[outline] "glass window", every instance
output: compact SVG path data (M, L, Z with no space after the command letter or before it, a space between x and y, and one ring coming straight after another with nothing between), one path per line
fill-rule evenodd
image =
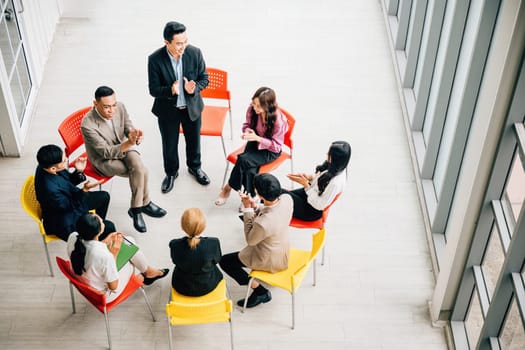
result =
M492 300L492 298L499 274L505 258L505 254L500 239L498 230L496 225L493 225L493 227L483 258L481 266L487 290L489 296L489 300Z
M502 350L521 350L525 348L525 333L524 326L521 320L517 306L516 300L513 297L510 309L508 312L501 332L499 338L500 345Z
M0 48L8 76L11 74L15 60L15 55L21 43L17 20L12 1L9 0L0 20Z
M473 349L477 343L483 323L483 317L478 295L476 289L474 288L470 303L469 308L465 322L465 327L467 335L467 338L471 348Z
M516 155L512 166L511 171L506 184L505 193L508 200L512 209L513 221L516 222L518 218L523 202L525 198L525 173L522 166L520 159L518 155ZM513 227L515 225L509 225L509 228Z

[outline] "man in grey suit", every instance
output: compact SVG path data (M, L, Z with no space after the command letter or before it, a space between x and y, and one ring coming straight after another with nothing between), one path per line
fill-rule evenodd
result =
M143 137L143 132L133 126L124 104L117 102L114 90L106 86L99 86L95 92L94 107L84 117L81 124L81 130L89 160L96 171L105 176L116 176L128 177L131 189L131 202L128 214L132 217L135 229L140 232L148 231L141 213L154 217L163 217L167 212L155 204L149 199L148 180L148 171L142 161L137 148Z
M208 76L204 59L200 49L188 44L185 25L177 22L168 22L165 26L163 34L165 46L158 49L148 57L148 70L149 92L154 98L152 113L157 117L162 143L165 177L162 183L161 191L166 194L173 188L173 184L178 175L179 163L178 151L179 129L181 124L186 142L186 163L190 174L194 176L201 185L208 185L210 182L209 178L201 168L200 138L201 122L201 115L204 105L200 92L208 86Z

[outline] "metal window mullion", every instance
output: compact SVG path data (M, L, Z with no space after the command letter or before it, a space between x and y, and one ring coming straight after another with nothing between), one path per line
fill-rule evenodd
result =
M412 0L400 0L398 12L398 30L395 36L394 42L394 46L395 50L399 50L404 51L405 49L410 19L410 16L412 4Z
M525 325L525 291L524 282L520 273L515 272L513 273L512 274L512 281L513 283L515 296L517 303L518 308L522 322L523 325Z
M424 178L432 178L436 165L441 140L453 84L461 47L462 39L469 7L467 3L461 2L447 2L440 40L433 74L429 102L428 100L424 124L428 123L429 126L423 126L423 133L427 147L421 173ZM425 137L425 128L430 130L428 137Z
M505 253L507 252L510 244L511 236L506 222L505 217L502 206L500 200L492 200L491 205L494 215L496 223L498 230L500 240L504 249Z
M395 16L397 13L398 8L399 4L399 0L383 0L388 2L387 7L387 11L388 15L393 16Z
M446 2L434 1L428 5L426 17L424 26L422 43L427 43L421 47L425 50L420 54L422 57L418 64L422 66L417 69L414 82L416 98L416 102L413 113L411 126L412 130L422 131L425 115L427 110L431 86L433 81L433 77L437 56L438 49L443 26Z
M13 63L12 68L10 72L8 72L8 81L11 82L16 71L17 65L17 60L20 54L22 48L21 41L20 44L16 50L13 57Z
M481 309L484 317L485 319L490 305L489 298L483 273L480 265L474 265L473 268L475 282L478 295L480 302Z
M427 8L427 0L421 0L415 2L412 7L410 17L410 23L405 51L406 51L406 68L403 76L401 79L403 88L414 89L414 81L418 64L418 60L420 52L424 25L425 15Z
M501 350L501 349L498 338L496 337L491 337L489 338L491 349L492 350Z

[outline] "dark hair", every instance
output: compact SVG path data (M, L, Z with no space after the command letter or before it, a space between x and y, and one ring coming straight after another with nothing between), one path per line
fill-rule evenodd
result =
M274 175L267 173L257 174L254 178L254 187L259 195L265 199L269 201L273 201L279 197L281 193L281 186L279 181Z
M271 88L265 87L259 87L252 97L252 101L256 98L258 98L260 106L265 110L266 114L266 125L264 135L260 135L266 138L271 139L273 136L274 127L277 116L276 113L277 105L276 100L276 96L275 92ZM252 130L256 131L257 121L257 115L252 105L250 113L250 119L249 126Z
M91 213L87 213L78 218L76 225L76 230L78 234L74 249L71 253L71 261L74 272L78 275L80 275L85 271L84 264L85 262L86 248L83 242L85 240L91 240L101 232L102 226L102 220L95 214Z
M63 150L58 146L53 144L49 144L41 147L37 153L37 160L39 165L43 168L49 168L54 165L62 162Z
M103 97L110 96L114 94L114 90L111 88L107 86L99 86L96 90L94 96L96 101L101 101L99 100Z
M327 170L324 174L319 177L318 181L319 195L322 194L333 177L345 170L349 162L351 155L351 148L348 142L344 141L336 141L331 144L329 149L328 154L330 161L326 160L323 164L316 166L316 172L321 172Z
M171 22L166 23L165 28L164 26L163 36L166 41L170 42L173 40L173 36L178 34L183 33L186 31L186 27L181 23L173 21L169 21Z

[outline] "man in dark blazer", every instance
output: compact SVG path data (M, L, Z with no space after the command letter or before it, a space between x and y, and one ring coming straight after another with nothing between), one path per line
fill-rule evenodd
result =
M93 208L104 221L104 233L100 236L104 238L109 234L116 231L114 224L110 221L105 219L110 199L109 193L105 191L99 191L89 192L91 188L98 186L98 182L93 183L87 180L83 172L86 165L86 158L79 158L75 163L75 170L71 174L68 170L68 161L63 150L58 146L52 144L41 147L37 153L38 165L35 174L35 191L42 210L43 222L46 233L56 235L66 242L70 233L76 231L76 220ZM82 188L76 186L84 181Z
M173 184L178 175L179 163L178 151L179 129L182 124L186 145L186 162L189 172L201 185L208 185L210 182L209 178L201 168L200 140L201 116L204 105L200 92L208 85L208 76L204 59L200 49L188 44L185 25L177 22L168 22L165 26L163 34L165 46L158 49L148 57L148 69L149 91L154 100L152 111L157 118L162 140L164 170L166 175L162 183L161 191L166 194L173 188Z

